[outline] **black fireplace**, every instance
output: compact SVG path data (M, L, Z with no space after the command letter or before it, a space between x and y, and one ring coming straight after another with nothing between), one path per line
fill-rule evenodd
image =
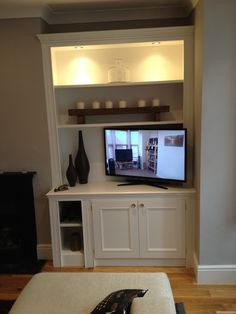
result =
M34 172L4 172L0 174L0 273L29 273L34 272L35 267L38 265L36 248L36 236L35 213L34 203L33 182L33 178L36 173Z

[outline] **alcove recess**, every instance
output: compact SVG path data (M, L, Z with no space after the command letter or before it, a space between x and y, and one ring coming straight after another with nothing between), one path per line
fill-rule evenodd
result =
M89 183L84 185L80 184L66 191L56 192L52 189L48 194L49 202L54 266L79 265L85 265L85 267L102 266L105 258L106 265L112 265L110 256L104 256L108 253L99 251L101 235L105 234L101 228L99 214L103 208L110 208L110 217L117 223L116 217L123 219L122 233L114 234L113 229L107 234L108 243L112 238L117 246L112 246L114 255L114 265L122 266L127 260L121 261L122 256L144 265L149 265L154 261L156 265L191 265L192 251L192 222L194 203L191 195L196 192L189 188L192 184L193 114L193 40L194 28L189 26L175 27L147 28L70 33L46 34L38 35L42 46L50 148L52 179L53 188L67 182L65 175L69 153L75 158L78 147L78 131L82 130L85 148L90 164ZM188 129L188 170L188 181L185 187L162 190L146 186L118 187L114 177L105 177L105 166L103 128L108 127L139 125L149 126L157 123L161 124L180 123ZM138 100L143 99L149 107L154 98L160 99L160 105L169 109L160 113L160 121L155 121L150 113L123 114L118 107L119 100L126 100L128 109L137 107ZM85 116L85 124L78 123L77 116L69 116L69 110L75 110L77 102L81 101L85 103L85 110L92 110L92 101L98 101L103 109L105 100L111 100L118 114L97 115L99 109L94 109L95 114ZM123 65L129 69L130 77L122 81L109 80L108 71L115 63L115 59L122 59ZM71 225L58 219L61 210L66 210L65 202L75 206L82 215L81 223L73 220ZM83 251L78 253L70 252L67 240L70 236L70 229L74 232L74 226L83 232ZM150 253L144 243L142 234L132 233L132 226L137 226L133 229L148 234L155 240L159 241L157 255L153 255L153 246ZM143 206L151 209L150 214L155 209L156 220L151 218L146 221L154 221L154 232L144 223ZM135 205L137 214L128 219L124 207L128 209L131 205ZM116 240L123 239L123 226L127 226L127 244L121 243ZM137 250L133 253L132 248L120 254L120 249L134 245ZM172 223L171 230L178 230L177 235L166 233ZM171 207L171 213L176 213L177 219L169 216L170 212L165 209ZM156 230L156 221L162 221L166 222ZM98 241L94 242L92 234L96 234ZM138 250L144 250L143 259ZM165 245L169 241L171 250ZM174 242L178 244L172 251ZM166 256L173 252L174 256ZM165 250L160 253L160 247ZM106 220L111 227L110 221Z
M90 163L89 181L105 181L109 179L105 176L103 131L104 127L128 125L150 125L158 123L181 123L188 128L188 144L191 149L192 142L192 115L193 111L192 96L192 28L186 27L175 28L147 29L60 34L47 34L38 36L42 44L44 64L46 99L50 137L52 176L54 186L67 182L65 174L68 163L69 153L75 158L78 146L78 129L82 130L86 150ZM115 65L116 58L122 60L122 65L129 69L129 77L124 80L118 81L109 79L108 73L110 68ZM159 115L148 112L152 105L152 99L160 99ZM71 116L71 112L77 110L77 103L82 101L85 105L82 111L83 120L78 120L78 114ZM106 100L113 101L113 110L104 109ZM127 108L119 109L118 104L120 100L126 100ZM145 100L147 109L138 107L138 102L141 99ZM100 109L92 109L92 104L95 100L100 103ZM189 169L193 162L189 162ZM190 168L190 178L192 172Z
M97 179L105 180L102 127L107 125L136 124L145 124L156 123L156 120L176 122L182 122L183 116L183 75L184 71L183 58L183 41L179 40L170 41L117 44L56 47L51 48L52 72L57 118L56 116L58 130L61 171L61 181L66 182L65 173L68 162L68 154L75 156L77 148L77 129L82 127L85 144L91 167L90 174L90 180ZM127 70L129 75L119 81L109 79L109 70L114 67L117 59L121 60L121 66ZM152 107L152 99L160 99L160 105L157 109ZM112 101L114 109L104 109L106 100ZM138 102L141 98L147 102L145 108L138 108ZM128 108L119 108L119 100L125 100ZM93 101L98 101L101 109L92 109ZM77 109L77 103L83 101L85 110Z

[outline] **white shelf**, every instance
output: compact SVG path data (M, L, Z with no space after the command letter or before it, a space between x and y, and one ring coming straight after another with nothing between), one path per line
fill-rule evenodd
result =
M135 126L140 125L140 126L157 125L176 124L183 124L183 121L147 121L143 122L128 122L110 123L103 123L85 124L68 124L57 125L58 129L76 129L87 128L106 127L112 127L127 126L127 125L131 126Z
M54 85L54 88L57 89L66 89L85 88L104 87L111 87L128 86L147 85L168 84L173 84L182 83L185 81L181 80L168 80L166 81L160 81L136 82L129 82L111 83L93 84L75 85Z
M62 255L67 255L80 256L84 256L84 254L83 250L77 251L73 251L69 249L64 249L66 248L62 249Z
M61 251L62 259L62 266L76 266L83 267L84 265L84 252L82 251L73 251L64 249Z
M60 227L66 227L64 228L71 227L82 227L82 223L76 222L72 223L74 222L70 223L62 223L64 222L60 223Z

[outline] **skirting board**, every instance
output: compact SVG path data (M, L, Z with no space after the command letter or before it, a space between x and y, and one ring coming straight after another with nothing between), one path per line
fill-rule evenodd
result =
M39 260L52 260L52 248L51 244L38 244L37 247L37 256Z
M204 284L235 284L236 282L236 265L199 265L196 255L194 255L194 269L197 282L197 283Z
M158 259L134 259L136 258L130 259L120 259L116 258L118 259L95 259L94 264L95 268L97 266L104 266L104 267L108 266L112 266L116 267L125 266L129 267L136 266L142 266L151 267L155 266L166 267L180 267L185 266L185 260L183 259Z

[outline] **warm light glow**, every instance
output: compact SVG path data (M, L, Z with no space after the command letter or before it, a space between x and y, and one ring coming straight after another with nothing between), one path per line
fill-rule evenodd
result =
M164 57L157 54L158 55L152 55L145 59L142 64L142 68L146 70L145 71L143 71L144 78L143 76L144 81L151 81L168 80L168 65L165 58Z
M84 57L78 57L72 61L70 66L71 70L71 77L74 79L72 79L75 84L87 84L91 83L91 79L89 75L88 66L88 59Z
M108 82L108 70L114 62L114 58L123 58L130 72L130 77L133 82L164 81L173 80L183 80L183 42L179 41L168 41L154 42L135 43L121 44L77 46L57 47L51 49L52 53L53 81L55 85L72 85L99 84Z
M83 56L82 56L75 58L69 63L68 68L67 74L70 79L73 83L74 84L91 84L96 82L97 81L96 77L96 73L100 73L99 72L95 63L90 59Z

